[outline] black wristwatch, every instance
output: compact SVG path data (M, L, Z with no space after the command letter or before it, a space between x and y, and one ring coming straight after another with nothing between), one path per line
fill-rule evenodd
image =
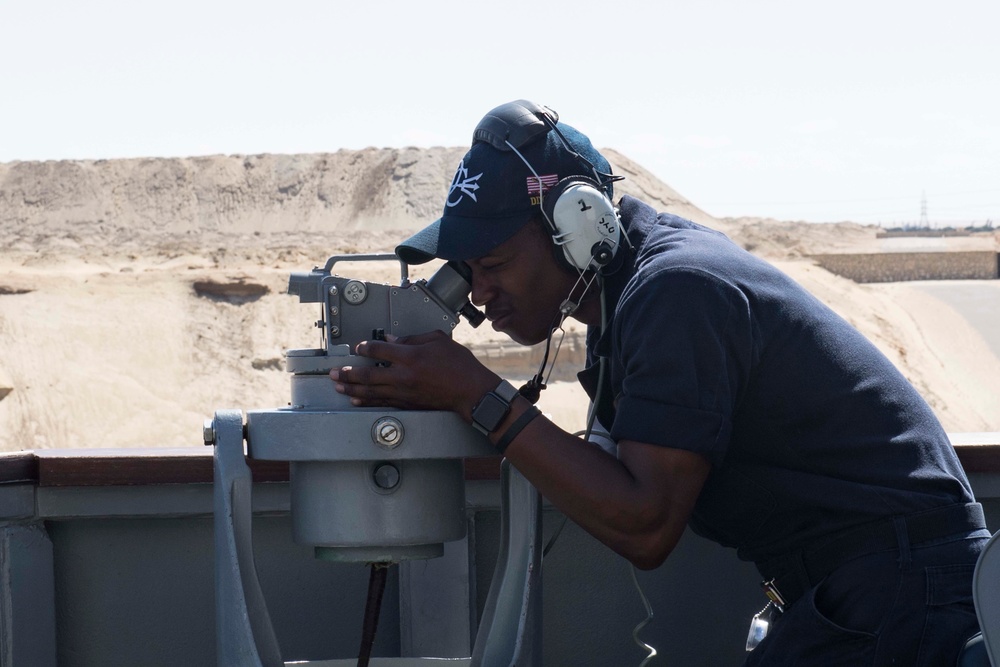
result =
M485 394L472 410L473 425L478 431L487 436L497 429L509 412L511 403L518 394L518 390L504 379L495 389Z

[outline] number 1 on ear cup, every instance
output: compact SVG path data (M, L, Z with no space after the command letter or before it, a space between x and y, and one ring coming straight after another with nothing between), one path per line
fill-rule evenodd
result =
M562 180L547 193L543 202L543 212L552 229L553 242L562 249L561 257L570 270L584 271L599 268L610 262L617 250L621 235L617 212L611 201L596 182L584 177L574 176Z

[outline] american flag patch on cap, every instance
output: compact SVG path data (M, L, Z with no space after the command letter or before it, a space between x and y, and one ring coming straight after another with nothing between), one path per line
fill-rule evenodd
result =
M552 186L556 185L559 179L557 174L550 174L548 175L542 175L538 177L532 175L526 178L528 195L536 195L548 191Z

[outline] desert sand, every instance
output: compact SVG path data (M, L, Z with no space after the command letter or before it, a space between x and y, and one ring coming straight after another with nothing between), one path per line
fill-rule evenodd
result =
M196 158L0 164L0 452L60 448L200 446L203 421L219 408L257 409L285 406L289 396L283 350L318 345L315 304L303 305L285 293L289 274L322 264L329 255L362 252L390 252L397 242L436 217L463 148L374 149L310 155L213 156ZM813 253L878 251L877 228L850 223L828 224L751 219L715 219L616 151L606 150L616 172L627 177L616 189L725 232L739 244L779 266L867 335L918 388L950 432L1000 431L1000 360L980 331L932 291L907 283L860 285L820 269L808 256ZM568 431L583 428L588 401L573 380L582 360L582 327L570 324L541 407ZM454 334L501 375L520 382L534 374L541 351L520 348L485 326L476 331L464 324ZM338 272L365 280L398 283L399 266L391 262L344 265ZM959 241L966 246L997 248L996 235ZM413 278L427 277L434 266L410 271Z

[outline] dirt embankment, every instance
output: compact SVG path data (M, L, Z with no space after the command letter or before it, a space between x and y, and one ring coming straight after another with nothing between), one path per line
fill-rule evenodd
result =
M284 349L315 346L319 337L312 325L318 313L284 294L290 272L308 270L335 253L390 252L397 241L436 218L463 148L371 149L326 154L237 156L0 164L0 451L54 447L173 446L200 444L202 420L220 408L256 409L282 406L288 402L288 375L282 370ZM606 150L615 172L626 177L615 190L640 197L654 206L718 228L755 253L779 264L871 337L923 392L951 431L996 430L995 415L1000 414L1000 361L980 349L977 334L932 298L895 287L861 286L829 274L803 258L812 253L872 247L877 229L853 224L829 225L753 220L717 220L621 154ZM550 390L544 393L542 407L567 429L581 427L587 401L571 381L582 360L582 329L569 325ZM524 350L490 331L462 327L455 334L498 372L513 379L525 379L535 372L541 350ZM345 265L341 272L383 282L399 281L396 265ZM936 323L947 321L950 340L962 340L962 354L942 350Z

